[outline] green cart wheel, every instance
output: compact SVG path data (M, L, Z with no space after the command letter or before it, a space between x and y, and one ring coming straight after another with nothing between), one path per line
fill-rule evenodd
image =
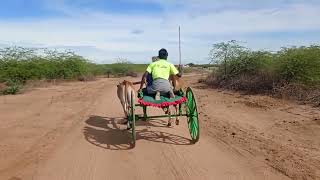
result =
M135 115L135 104L133 95L131 95L131 101L128 113L128 129L131 130L132 139L132 143L133 147L135 147L136 141L135 123L136 118Z
M192 141L194 143L198 142L200 137L199 121L198 116L197 106L194 94L193 93L191 88L189 87L188 86L186 93L187 102L186 103L186 111L188 123L188 126Z

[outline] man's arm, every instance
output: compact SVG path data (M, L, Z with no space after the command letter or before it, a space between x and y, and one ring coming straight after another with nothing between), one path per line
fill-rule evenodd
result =
M147 68L145 73L143 74L140 85L140 91L143 87L143 86L146 82L147 76L152 73L153 65L155 63L151 63Z
M175 75L179 77L183 76L182 75L182 73L178 71L176 67L172 64L171 63L170 69L170 73L171 75Z
M148 76L149 72L146 71L143 75L141 81L139 90L141 90L142 89L144 84L145 84L147 76Z

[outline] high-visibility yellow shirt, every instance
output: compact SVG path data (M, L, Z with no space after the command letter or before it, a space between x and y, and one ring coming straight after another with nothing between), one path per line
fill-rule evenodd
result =
M158 59L160 60L154 62L149 65L146 71L152 74L153 81L154 80L160 78L165 79L169 79L170 74L171 75L175 75L179 73L179 72L174 65L166 60L162 59Z

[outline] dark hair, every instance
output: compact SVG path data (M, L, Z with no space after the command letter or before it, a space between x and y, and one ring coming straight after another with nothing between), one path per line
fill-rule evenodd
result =
M166 49L163 48L159 50L159 58L162 59L167 59L168 55L168 53Z

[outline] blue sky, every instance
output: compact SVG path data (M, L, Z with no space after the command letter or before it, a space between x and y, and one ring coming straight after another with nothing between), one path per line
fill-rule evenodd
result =
M150 0L3 0L0 9L0 47L8 46L43 47L58 49L69 49L93 61L100 63L112 63L118 58L125 58L135 63L150 62L152 56L156 55L158 50L163 47L168 49L170 60L175 63L178 61L178 26L181 25L182 31L182 58L184 63L192 62L199 63L206 63L210 48L213 43L235 39L244 42L246 46L255 49L276 50L284 46L319 44L320 40L320 0L268 0L263 1L253 0Z

